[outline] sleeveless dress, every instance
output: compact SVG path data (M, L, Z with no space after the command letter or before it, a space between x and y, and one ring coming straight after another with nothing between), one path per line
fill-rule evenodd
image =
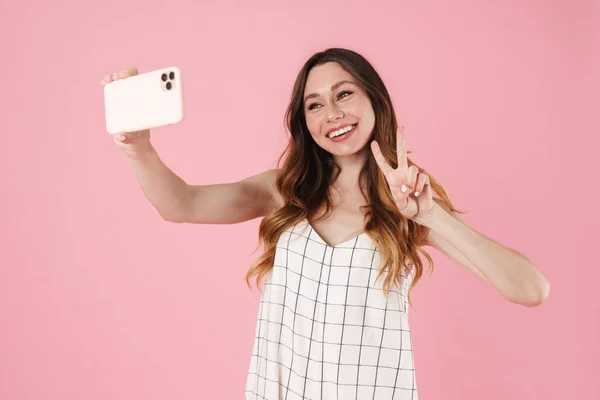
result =
M273 268L265 277L258 313L254 343L246 382L245 399L286 400L348 400L353 399L392 400L418 399L409 326L407 293L413 273L404 281L402 291L394 286L390 288L387 303L381 287L387 271L375 282L379 269L379 253L372 241L365 232L338 245L330 246L317 234L308 221L304 219L281 235L278 241Z

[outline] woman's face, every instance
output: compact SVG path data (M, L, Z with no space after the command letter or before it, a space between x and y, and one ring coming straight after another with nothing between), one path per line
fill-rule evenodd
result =
M304 108L307 126L314 141L323 149L336 156L345 156L355 154L364 148L370 139L375 123L375 115L370 101L366 93L356 82L352 75L336 63L330 62L315 67L309 72L304 93Z

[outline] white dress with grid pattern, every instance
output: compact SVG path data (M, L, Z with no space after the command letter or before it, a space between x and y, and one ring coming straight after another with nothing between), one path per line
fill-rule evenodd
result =
M375 282L379 269L379 252L367 234L363 233L336 246L328 246L307 221L303 220L280 236L277 246L273 268L266 276L259 307L254 343L246 384L245 399L288 400L308 399L315 400L347 400L354 399L391 400L418 399L408 318L407 292L412 276L404 280L402 292L396 287L390 288L387 303L381 286L387 271Z

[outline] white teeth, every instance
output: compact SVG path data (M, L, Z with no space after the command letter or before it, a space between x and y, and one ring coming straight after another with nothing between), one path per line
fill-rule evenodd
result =
M351 125L346 127L330 133L328 136L329 138L333 138L340 135L345 133L348 132L354 128L354 125Z

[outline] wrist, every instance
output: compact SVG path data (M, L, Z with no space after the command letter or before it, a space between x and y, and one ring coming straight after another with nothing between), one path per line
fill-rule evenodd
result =
M126 157L130 160L146 161L147 160L152 159L158 156L156 149L152 146L149 142L145 148L125 151Z
M435 202L434 206L431 211L423 215L418 217L415 221L418 223L431 229L434 229L439 221L443 219L443 214L447 212L440 206Z

